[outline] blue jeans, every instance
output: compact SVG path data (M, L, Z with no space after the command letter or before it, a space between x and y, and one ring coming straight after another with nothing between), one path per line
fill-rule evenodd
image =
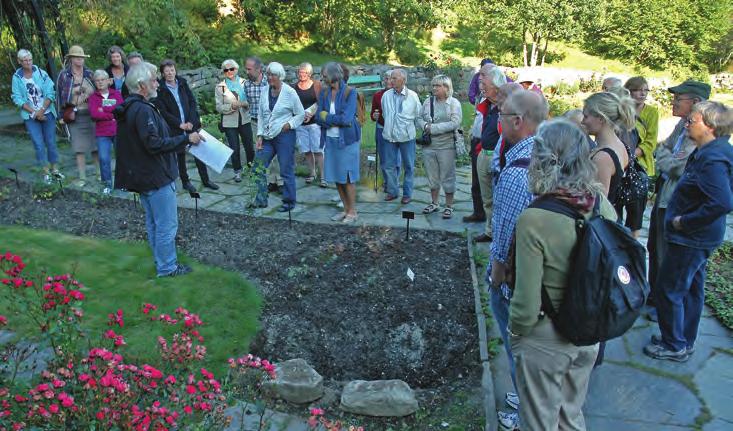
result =
M24 120L25 125L33 144L35 152L37 165L44 168L48 163L53 164L57 164L58 160L58 152L56 142L56 137L55 116L50 113L46 116L46 120L43 122L32 119Z
M140 193L141 203L145 210L146 225L149 242L155 261L157 276L163 276L169 274L177 268L177 259L175 241L178 226L176 192L175 182L171 182L163 187L146 192Z
M502 293L501 289L490 287L490 299L492 312L497 323L507 356L509 363L511 376L515 393L517 392L516 373L514 361L511 349L510 341L508 335L508 328L509 316L510 300L505 298Z
M112 151L114 143L114 137L98 136L97 135L96 140L98 150L100 167L100 172L102 181L106 186L111 187L112 183L112 171L111 167Z
M403 192L403 197L412 198L414 171L415 162L416 144L414 139L406 142L392 142L384 140L385 147L384 154L384 160L386 169L385 176L385 180L387 187L387 193L393 196L399 196L399 182L398 170L401 165L404 169Z
M260 171L256 175L257 193L255 202L259 204L267 204L268 197L267 186L266 169L261 169L260 166L268 168L273 158L277 155L280 168L280 176L283 180L284 184L283 191L283 204L294 208L296 200L295 173L295 167L294 152L296 140L296 134L294 129L281 133L271 140L263 140L263 149L258 151L256 155L257 167Z
M676 244L668 243L668 247L655 283L654 299L657 305L658 321L662 337L663 346L673 351L678 351L688 347L693 347L697 337L698 328L704 304L704 284L707 260L713 250L697 249Z
M383 178L385 181L385 189L386 187L387 167L385 162L386 158L385 153L385 141L383 137L383 127L377 126L375 130L376 150L379 158L379 167L381 171ZM399 178L401 159L399 152L398 152L396 161L397 167L396 178Z

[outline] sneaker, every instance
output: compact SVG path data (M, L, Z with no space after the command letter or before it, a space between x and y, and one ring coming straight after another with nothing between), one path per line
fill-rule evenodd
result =
M158 275L159 278L166 277L175 277L185 275L191 272L192 272L192 268L189 266L181 264L178 264L176 268L176 269L169 273L161 275Z
M505 396L505 401L508 406L516 410L520 409L518 408L520 403L518 394L511 392L507 392Z
M235 172L234 179L235 182L240 183L242 181L242 177L241 172Z
M189 193L193 193L197 192L197 190L195 186L189 181L182 183L182 188L189 192Z
M662 340L661 335L657 334L653 334L651 337L651 343L655 345L660 345L662 344ZM693 346L689 346L686 348L686 352L690 355L694 354L695 349L694 344Z
M53 182L53 178L48 174L44 174L43 177L43 182L47 185L51 185Z
M669 360L679 362L686 362L690 356L686 349L682 349L678 351L672 351L668 349L661 345L656 345L651 343L644 347L643 352L648 356L654 359L663 360Z
M50 173L54 179L61 180L65 179L65 175L62 174L59 170L55 169Z
M508 413L499 411L497 414L499 424L502 430L512 431L519 429L519 417L518 413Z
M111 195L112 191L113 190L109 187L107 186L103 188L102 193L103 195L107 196Z
M275 183L268 183L267 187L267 191L271 193L273 193L277 192L278 188L278 185Z
M347 215L343 218L342 223L346 224L355 223L358 219L358 215Z

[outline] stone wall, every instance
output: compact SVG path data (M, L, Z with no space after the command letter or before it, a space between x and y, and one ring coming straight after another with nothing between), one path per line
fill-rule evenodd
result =
M215 85L223 79L223 75L219 69L211 66L190 70L179 70L178 74L186 79L194 92L209 92L213 93ZM404 68L408 74L407 86L421 95L426 95L431 89L431 78L441 72L421 67ZM467 92L470 80L477 69L465 68L460 70L451 70L449 75L453 79L454 89L454 95L461 100L467 100ZM352 76L359 75L380 75L395 67L388 65L358 65L349 67ZM285 82L292 83L297 81L297 66L284 65L286 72ZM314 79L320 79L321 66L314 66ZM244 75L243 67L239 74Z

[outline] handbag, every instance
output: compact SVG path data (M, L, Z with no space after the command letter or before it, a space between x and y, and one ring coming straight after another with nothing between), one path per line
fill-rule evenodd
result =
M416 143L421 146L429 146L431 143L431 134L424 131L421 137L416 139ZM430 96L430 120L431 118L430 124L433 124L434 110L434 97Z
M68 102L63 108L62 116L64 123L69 124L74 122L76 118L77 106Z
M629 157L629 163L625 170L623 178L621 180L621 184L617 199L617 203L625 205L642 200L646 201L647 195L649 188L649 179L644 167L640 165L635 155L631 151L629 146L624 143Z

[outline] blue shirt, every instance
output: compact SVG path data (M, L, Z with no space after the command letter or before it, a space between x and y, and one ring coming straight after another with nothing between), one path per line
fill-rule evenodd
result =
M176 80L175 85L171 85L166 80L166 86L172 94L178 106L181 122L181 123L185 123L185 116L181 102L180 98L178 80Z

